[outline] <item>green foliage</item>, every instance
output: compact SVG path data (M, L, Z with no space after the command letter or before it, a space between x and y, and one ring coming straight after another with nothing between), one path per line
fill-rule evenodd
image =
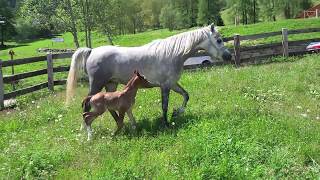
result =
M6 40L9 39L9 38L14 36L16 32L15 33L14 22L15 22L14 15L14 11L9 5L8 1L4 0L0 0L0 21L5 21L3 22L5 23L0 25L1 32L3 28L4 35L4 39Z
M173 7L171 6L165 6L161 11L160 18L160 22L164 27L169 29L171 31L177 27L175 23L177 18L177 13L175 12Z
M214 22L215 24L220 26L224 25L220 15L220 12L223 6L223 1L200 0L199 0L198 7L198 14L197 23L200 25L208 25Z
M26 19L23 19L21 18L16 20L16 24L15 26L17 34L15 37L15 39L19 40L24 39L35 39L41 37L47 37L51 35L51 31L50 33L47 29L40 26L37 26L31 22Z
M318 118L320 118L318 92L320 88L317 74L320 67L320 56L315 54L303 57L272 59L278 63L264 65L243 67L235 69L231 66L217 67L193 71L183 72L180 83L190 93L190 101L184 115L171 119L172 129L159 129L161 113L160 93L158 89L139 90L134 112L138 125L137 133L132 133L128 120L122 133L114 138L110 135L116 127L112 117L107 113L93 122L94 138L92 142L86 142L86 133L78 130L82 119L80 103L87 92L87 87L78 88L76 98L68 108L63 105L64 92L51 94L36 95L26 101L27 105L20 105L15 109L0 113L0 179L217 179L221 178L230 179L317 179L320 175L319 156L320 138L320 127ZM170 93L170 110L182 104L182 98L175 93Z

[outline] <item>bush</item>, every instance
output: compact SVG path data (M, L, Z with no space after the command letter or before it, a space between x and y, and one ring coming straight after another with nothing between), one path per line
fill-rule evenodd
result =
M16 30L17 34L15 38L18 40L33 39L44 37L48 37L51 35L51 31L47 29L45 29L36 25L37 24L23 19L17 19L16 26Z

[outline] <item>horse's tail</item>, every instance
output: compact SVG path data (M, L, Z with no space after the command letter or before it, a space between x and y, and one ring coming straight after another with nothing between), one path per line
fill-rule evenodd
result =
M87 48L80 48L73 54L67 81L66 100L66 104L69 104L70 102L70 101L74 95L74 91L76 87L77 83L78 75L79 75L79 71L84 69L86 62L92 50L93 49Z

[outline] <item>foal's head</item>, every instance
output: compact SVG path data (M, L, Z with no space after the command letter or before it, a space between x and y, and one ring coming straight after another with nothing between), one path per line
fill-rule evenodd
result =
M128 83L127 86L130 87L128 86L133 86L139 88L150 88L154 86L142 75L136 70L135 69L133 77L131 79Z

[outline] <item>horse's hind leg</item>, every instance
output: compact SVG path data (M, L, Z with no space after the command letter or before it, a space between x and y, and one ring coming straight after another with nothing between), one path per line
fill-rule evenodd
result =
M188 92L183 89L177 82L171 89L177 93L183 96L184 100L182 106L175 110L174 109L173 116L176 116L184 112L184 110L186 107L189 100L189 96Z
M106 87L105 85L106 92L112 92L116 91L118 84L113 82L109 82L111 83L107 83ZM117 122L118 117L119 118L118 114L114 111L112 110L108 110L116 122Z

